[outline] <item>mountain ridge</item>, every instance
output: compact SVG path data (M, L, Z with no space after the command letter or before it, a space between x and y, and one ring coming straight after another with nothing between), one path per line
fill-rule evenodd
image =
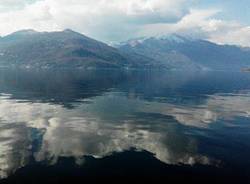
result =
M250 67L250 48L244 48L233 45L220 45L206 40L196 39L180 36L175 34L162 37L153 37L133 39L126 42L124 42L116 46L121 50L127 52L133 52L142 54L148 57L157 61L162 62L168 65L173 68L178 69L194 69L217 70L239 70L244 67Z
M204 40L190 38L175 34L156 37L144 37L132 39L128 41L118 44L113 47L107 44L91 38L80 33L74 31L70 29L66 29L62 31L46 32L40 32L30 29L21 30L0 38L0 67L14 67L37 68L82 68L86 69L93 68L123 68L152 69L191 70L239 70L250 67L250 48L244 48L231 45L220 45Z
M54 32L39 32L28 30L22 30L6 36L0 39L0 61L1 65L17 66L30 67L53 67L53 65L56 67L94 67L98 66L115 68L121 66L128 64L128 59L123 56L116 48L111 47L106 44L90 38L86 36L68 29L67 30Z

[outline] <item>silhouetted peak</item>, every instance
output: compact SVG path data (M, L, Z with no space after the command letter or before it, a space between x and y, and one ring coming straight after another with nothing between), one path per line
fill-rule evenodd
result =
M65 32L76 32L71 29L66 29L62 31Z

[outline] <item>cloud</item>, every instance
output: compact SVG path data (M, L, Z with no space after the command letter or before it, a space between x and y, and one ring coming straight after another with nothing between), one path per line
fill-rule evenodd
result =
M14 6L18 6L23 5L26 3L24 0L1 0L0 5L0 7L6 8Z
M27 5L35 1L33 0L1 0L0 3L0 12L15 11L17 10L25 7L25 5Z
M236 28L232 30L225 31L223 35L223 33L218 33L214 35L211 35L210 40L221 44L234 44L243 46L248 47L250 47L250 26L235 26Z
M216 21L214 20L210 20L211 17L215 15L220 11L218 10L213 10L215 9L207 10L203 10L191 9L190 12L183 17L178 22L174 23L169 23L149 24L145 25L143 29L142 30L141 34L145 35L159 35L170 34L174 33L183 34L196 37L201 36L199 35L203 34L203 37L205 33L213 30L214 28L212 22Z
M164 23L148 24L144 26L142 30L139 34L144 36L151 35L155 35L159 36L160 35L171 34L175 33L195 38L206 39L213 42L220 44L230 44L243 46L250 47L250 26L246 26L239 23L235 21L228 21L214 18L217 14L222 12L222 10L216 9L191 9L189 13L182 17L183 18L175 23Z
M0 20L2 24L0 28L0 33L4 34L4 35L20 29L31 28L44 31L59 30L67 28L71 28L94 37L105 40L112 39L121 39L127 35L133 35L139 28L140 24L145 24L159 22L171 22L179 20L188 10L185 5L188 0L178 0L174 1L168 0L122 0L118 1L112 0L100 0L88 1L84 0L80 1L73 0L69 1L63 0L46 0L38 1L32 4L25 4L23 0L14 0L8 4L6 0L2 5L6 7L15 4L21 4L25 5L23 8L6 11L0 13Z
M214 8L206 9L202 9L194 8L194 4L197 4L198 0L174 0L118 0L94 0L90 1L84 0L2 0L0 3L0 34L5 35L21 29L35 29L39 31L49 31L62 30L68 28L73 29L96 39L108 42L123 41L134 37L149 36L176 33L209 40L223 44L235 44L245 46L250 46L249 38L250 32L250 28L232 20L226 20L215 18L218 13L223 13L223 10Z

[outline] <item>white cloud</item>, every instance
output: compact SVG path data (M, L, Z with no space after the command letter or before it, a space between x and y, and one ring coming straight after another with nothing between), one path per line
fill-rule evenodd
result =
M27 5L35 1L31 0L1 0L0 3L0 12L15 11L17 10L25 7L25 5Z
M166 23L150 24L144 25L143 29L139 34L144 36L149 35L160 35L176 33L197 38L205 39L221 44L231 44L245 46L250 46L250 26L245 26L235 21L228 21L214 18L217 14L222 12L222 10L214 9L191 9L189 13L184 16L181 20L175 23Z
M26 1L22 0L1 0L0 5L0 7L5 7L5 8L14 6L18 6L22 5L26 3Z
M185 5L188 0L178 0L174 1L168 0L122 0L118 1L112 0L97 0L91 1L81 0L83 1L75 0L42 0L44 1L39 1L32 4L26 4L22 9L14 9L11 11L4 11L0 13L0 21L2 24L0 28L0 33L4 35L20 29L31 28L39 30L55 30L69 28L73 29L97 38L106 40L114 38L114 39L121 38L126 35L131 35L136 31L139 24L159 22L171 22L180 19L188 9ZM24 1L12 0L14 1L8 5L15 4L25 4ZM1 4L7 7L7 1Z
M216 9L194 9L192 5L197 4L198 0L174 0L118 0L94 0L90 1L84 0L1 0L0 5L0 34L5 35L18 30L32 28L41 31L48 31L61 30L70 28L100 40L107 41L123 41L132 37L149 36L160 34L176 33L193 36L210 40L219 43L223 43L236 44L246 46L250 46L249 38L250 32L250 28L233 21L226 21L222 19L215 18L216 14L224 11Z
M218 20L213 19L209 19L213 16L215 15L220 11L218 10L213 10L215 9L207 10L201 10L191 9L189 13L184 16L181 20L175 23L167 23L151 24L145 25L143 30L142 30L141 34L148 35L162 35L167 34L176 33L195 36L196 37L207 32L209 32L215 29L213 23L214 22Z
M210 40L221 44L234 44L243 46L248 47L250 47L250 26L236 26L236 28L232 30L225 31L223 35L223 33L219 33L211 36Z

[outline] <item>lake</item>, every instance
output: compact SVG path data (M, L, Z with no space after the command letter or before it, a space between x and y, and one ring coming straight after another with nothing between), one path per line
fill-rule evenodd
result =
M78 70L30 70L0 69L0 183L78 183L104 181L122 183L138 181L163 183L170 182L217 183L250 183L250 74L238 72L196 72L164 71L135 71L101 70L86 71Z

